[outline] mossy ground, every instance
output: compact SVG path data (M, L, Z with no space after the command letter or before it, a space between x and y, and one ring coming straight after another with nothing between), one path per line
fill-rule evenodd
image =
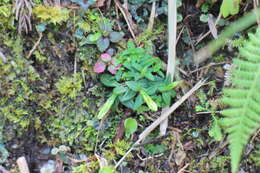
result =
M57 167L55 172L70 172L77 173L98 172L100 160L98 160L98 156L105 159L109 165L114 165L125 153L138 136L159 114L150 112L136 113L120 105L117 110L113 109L105 120L101 121L96 118L98 110L105 102L111 91L100 83L98 75L93 72L93 65L102 53L95 44L84 44L85 38L90 34L99 32L98 23L105 18L113 24L113 30L119 30L125 33L125 38L118 43L109 45L117 54L126 49L127 40L133 40L123 16L115 10L115 3L109 9L105 5L98 8L91 8L87 10L80 8L74 9L67 5L68 10L62 12L55 8L55 19L47 9L34 9L32 20L33 29L27 33L18 34L16 29L18 24L12 11L13 6L11 1L5 0L0 2L0 51L4 54L5 59L0 57L0 164L12 172L19 172L15 160L20 156L26 156L31 172L39 172L49 160L55 161ZM201 14L213 13L214 17L218 15L219 3L205 2L203 9L195 7L196 1L185 1L178 10L183 19L178 25L178 30L180 35L177 47L177 53L179 64L178 78L185 80L185 85L177 89L177 100L197 81L202 78L208 77L210 82L196 93L170 117L167 136L158 138L158 130L149 135L145 142L130 154L122 164L118 172L152 173L177 172L182 169L191 172L220 173L230 172L230 161L228 149L224 141L218 142L208 134L213 118L210 112L221 107L217 101L220 96L223 85L225 72L223 65L229 62L240 42L242 37L233 42L234 45L224 50L211 60L214 65L197 69L191 61L192 49L201 47L213 37L209 36L197 45L195 41L208 31L208 25L199 20ZM165 8L166 1L158 2L158 14L152 31L144 30L148 25L151 3L147 1L137 1L132 0L128 3L132 7L130 12L133 16L133 21L137 24L138 34L136 41L149 52L166 62L167 58L167 24ZM257 133L247 147L240 168L247 172L252 173L259 171L259 148L255 147L260 145L260 137ZM129 138L124 137L122 122L128 117L132 117L139 121L138 131ZM39 38L42 33L40 41L30 57L28 57L30 51ZM44 27L44 31L39 31L39 27ZM56 153L51 153L55 147ZM41 5L41 1L34 2ZM228 20L224 21L228 25Z

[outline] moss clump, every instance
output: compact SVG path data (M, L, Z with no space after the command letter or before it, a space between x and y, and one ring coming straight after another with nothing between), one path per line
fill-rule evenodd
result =
M64 95L67 96L72 99L76 98L76 97L81 90L82 88L82 79L80 75L81 74L75 74L71 77L65 77L63 76L56 84L56 86L59 92Z

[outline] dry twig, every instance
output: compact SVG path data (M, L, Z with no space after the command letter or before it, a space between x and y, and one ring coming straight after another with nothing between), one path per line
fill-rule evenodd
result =
M40 31L39 36L39 37L37 41L34 45L33 48L32 48L27 56L27 58L31 58L30 57L35 50L39 44L42 38L43 35Z
M131 34L134 40L136 40L136 38L135 33L137 32L136 25L133 21L132 18L132 16L127 9L125 9L121 3L117 0L114 0L114 1L116 5L119 9L123 15L129 28Z

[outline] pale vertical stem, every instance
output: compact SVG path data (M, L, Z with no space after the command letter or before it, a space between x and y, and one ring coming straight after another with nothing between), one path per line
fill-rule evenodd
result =
M167 77L170 77L171 81L173 80L176 66L176 46L177 28L177 0L168 0L168 52L167 71ZM168 126L168 119L167 117L160 125L160 135L164 135L166 134L166 130ZM165 107L164 109L163 107L162 114L166 111L169 107Z
M167 76L170 76L171 80L173 80L175 70L176 66L176 46L177 28L177 0L168 0L168 53L167 72Z

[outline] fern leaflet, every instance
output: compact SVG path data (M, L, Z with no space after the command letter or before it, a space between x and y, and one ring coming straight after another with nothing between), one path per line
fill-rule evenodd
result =
M232 72L232 80L233 88L229 88L224 89L224 96L222 99L223 103L229 106L229 108L221 112L226 117L222 120L222 124L225 128L225 132L228 133L229 146L231 158L232 173L238 172L239 164L244 147L249 140L251 135L260 127L260 29L258 29L255 35L249 33L249 41L246 42L244 46L239 50L240 54L245 59L234 59L235 68Z

